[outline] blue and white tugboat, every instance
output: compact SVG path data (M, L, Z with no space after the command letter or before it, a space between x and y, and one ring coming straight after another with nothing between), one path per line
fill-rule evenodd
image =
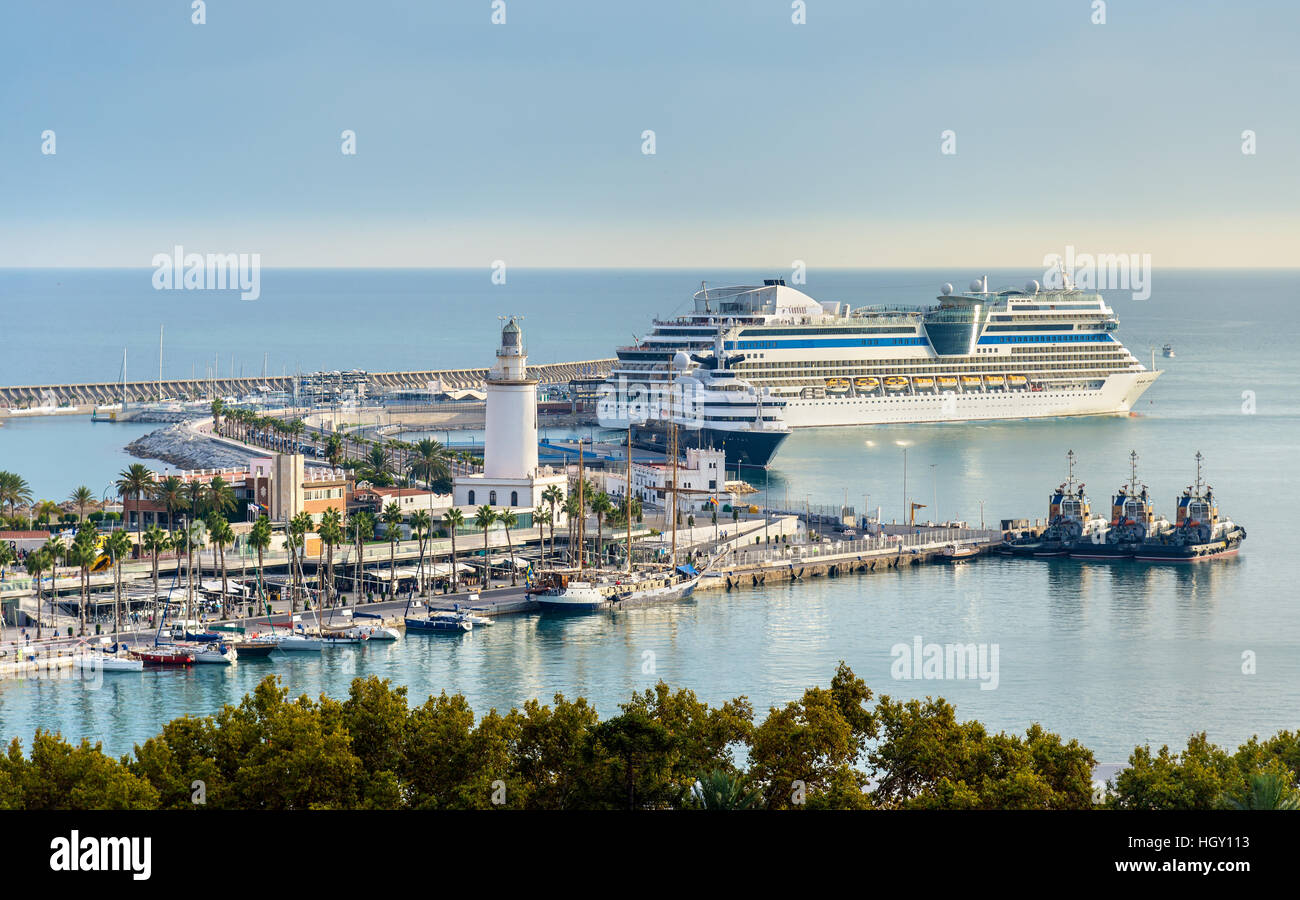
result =
M1090 537L1081 538L1070 545L1069 554L1070 558L1100 560L1133 559L1144 542L1169 530L1170 526L1166 519L1155 516L1150 503L1148 487L1137 480L1137 451L1130 451L1130 481L1117 491L1112 501L1112 516L1108 528L1093 532Z
M1246 536L1246 530L1220 514L1212 487L1205 484L1202 473L1203 456L1199 451L1196 455L1197 470L1195 484L1185 489L1179 498L1175 524L1173 529L1144 542L1137 551L1135 558L1142 561L1159 562L1191 562L1235 555Z

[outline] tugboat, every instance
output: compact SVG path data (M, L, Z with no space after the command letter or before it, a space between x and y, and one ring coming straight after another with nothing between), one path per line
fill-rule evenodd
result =
M1059 486L1049 497L1048 526L1041 534L1023 537L1003 543L997 550L1002 555L1029 557L1056 557L1069 555L1070 547L1081 540L1091 540L1094 535L1105 531L1107 524L1105 518L1091 515L1090 501L1084 492L1084 485L1077 482L1073 473L1076 455L1071 449L1067 454L1067 481Z
M1090 499L1085 494L1085 485L1077 482L1074 476L1075 453L1071 449L1067 454L1067 481L1058 487L1049 502L1048 526L1042 535L1040 544L1030 552L1034 557L1057 557L1068 556L1073 545L1081 541L1091 542L1093 536L1106 531L1107 525L1105 518L1091 515Z
M1179 498L1175 525L1172 530L1144 542L1136 553L1135 559L1154 562L1190 562L1235 555L1246 536L1246 530L1225 517L1221 518L1211 486L1205 484L1202 475L1202 453L1196 452L1197 470L1195 484L1185 489Z
M1137 480L1137 451L1130 451L1130 481L1118 490L1112 501L1112 517L1107 529L1093 532L1090 537L1077 540L1069 547L1069 557L1077 559L1113 560L1134 558L1143 542L1168 530L1170 526L1167 519L1155 517L1150 504L1148 487Z

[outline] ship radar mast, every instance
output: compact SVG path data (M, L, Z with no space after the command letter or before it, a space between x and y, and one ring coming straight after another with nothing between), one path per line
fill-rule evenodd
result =
M1137 466L1138 456L1136 450L1131 450L1130 455L1130 476L1128 493L1130 497L1137 496L1138 492Z

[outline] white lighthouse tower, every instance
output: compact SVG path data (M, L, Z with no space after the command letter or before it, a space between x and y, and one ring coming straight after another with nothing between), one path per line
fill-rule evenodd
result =
M567 495L567 474L538 467L537 380L528 376L526 351L517 318L510 317L502 329L495 363L484 380L486 396L486 424L483 472L456 477L454 484L454 501L457 506L477 507L487 505L500 509L517 509L522 517L543 505L542 494L550 485L557 485Z
M486 402L486 428L483 476L490 478L523 478L534 474L538 465L537 438L537 380L527 376L527 355L523 346L522 333L516 319L512 316L502 329L500 346L496 352L497 361L485 380Z

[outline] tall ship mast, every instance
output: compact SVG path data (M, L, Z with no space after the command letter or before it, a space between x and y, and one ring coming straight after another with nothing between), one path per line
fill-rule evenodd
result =
M618 348L610 385L669 383L676 354L706 354L715 347L738 356L726 367L772 402L780 402L783 421L792 428L847 425L1125 414L1161 373L1147 368L1117 339L1118 317L1099 294L1076 289L1064 278L1062 288L1045 288L1035 280L1020 288L990 289L985 275L959 293L946 283L933 305L908 307L820 302L775 278L753 285L701 289L693 295L693 311L673 319L655 320L653 330L633 346Z

